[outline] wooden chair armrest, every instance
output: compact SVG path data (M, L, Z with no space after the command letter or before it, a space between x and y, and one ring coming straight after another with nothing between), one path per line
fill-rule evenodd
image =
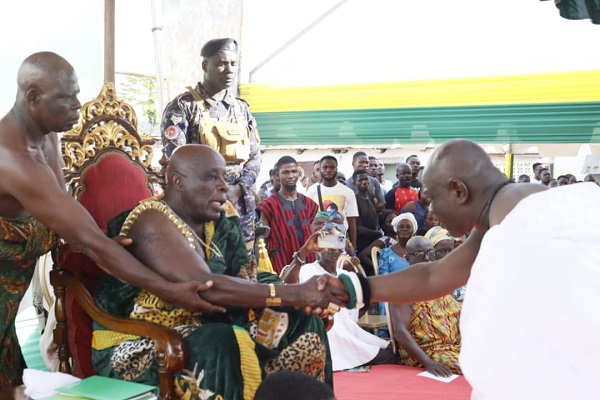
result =
M50 281L59 295L57 288L65 287L75 297L77 301L91 318L111 330L136 335L145 336L153 339L157 347L157 353L161 383L161 396L171 397L164 390L171 392L173 388L173 373L184 369L185 361L185 350L180 336L173 330L151 322L118 317L103 311L95 302L91 295L81 282L70 272L66 270L52 270L50 274ZM169 380L168 384L163 379Z
M64 260L69 254L80 253L84 253L74 246L66 242L62 242L56 248L51 251L51 256L54 266L60 266L64 264Z

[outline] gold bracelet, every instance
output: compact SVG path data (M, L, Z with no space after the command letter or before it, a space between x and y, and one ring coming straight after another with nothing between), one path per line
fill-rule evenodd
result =
M277 307L282 305L282 300L280 297L276 297L276 292L274 283L270 283L269 286L269 293L270 297L266 298L265 301L266 307Z

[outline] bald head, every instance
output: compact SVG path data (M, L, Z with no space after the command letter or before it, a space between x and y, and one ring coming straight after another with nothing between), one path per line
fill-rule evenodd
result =
M434 248L433 247L432 243L426 238L422 236L414 236L407 242L406 247L407 252L409 253L417 251L422 251Z
M187 176L197 174L208 165L213 165L217 166L222 163L225 166L224 158L210 146L198 144L187 144L177 148L173 153L169 161L167 172L167 180L170 181L173 174L178 173Z
M15 103L12 111L16 114L21 115L21 120L29 120L28 127L31 135L45 135L51 132L64 132L70 130L79 119L79 110L81 106L78 97L80 90L76 74L73 68L63 57L51 52L40 52L27 57L22 63L17 74L17 80L18 88Z
M447 184L450 180L455 179L462 181L470 188L477 191L487 186L494 186L499 181L506 180L506 178L492 163L489 157L479 145L471 141L464 139L455 139L445 143L435 150L431 157L429 165L425 170L423 178L425 186L442 185Z
M70 63L62 57L57 54L50 52L41 52L30 55L23 61L18 71L17 80L19 91L26 92L32 88L46 89L45 85L49 84L48 80L60 76L74 74L74 70Z
M163 199L175 212L187 222L205 222L218 219L227 199L228 186L224 177L226 164L222 156L209 146L197 144L187 144L177 148L171 156L167 172L167 183Z
M461 139L447 141L432 154L429 165L426 169L423 177L424 193L430 196L431 200L430 208L438 217L442 225L454 236L460 236L468 232L475 226L480 225L484 207L499 184L508 180L506 176L493 165L489 157L481 147L472 141Z

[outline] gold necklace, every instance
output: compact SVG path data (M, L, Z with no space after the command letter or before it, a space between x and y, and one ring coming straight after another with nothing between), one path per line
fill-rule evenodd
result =
M192 249L196 250L195 241L196 239L203 247L208 260L210 257L210 252L219 257L223 257L218 247L211 241L210 245L207 245L191 227L185 222L163 201L153 198L142 202L129 214L121 229L120 235L128 236L129 231L139 216L145 211L151 209L158 211L165 215L178 229L185 237Z
M204 248L207 259L210 259L211 255L211 253L217 255L215 256L220 257L222 258L223 256L219 249L214 242L210 241L208 245L203 241L195 231L188 226L188 228L192 233L196 240L204 246Z

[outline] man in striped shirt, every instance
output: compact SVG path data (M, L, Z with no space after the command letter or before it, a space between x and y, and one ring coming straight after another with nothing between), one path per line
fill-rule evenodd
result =
M261 225L270 227L270 233L266 241L270 257L274 270L278 273L291 262L295 252L301 247L311 234L310 225L319 207L314 201L297 191L296 187L299 176L298 165L295 159L289 156L282 156L275 166L275 173L280 181L280 189L260 203L259 208ZM312 258L309 262L315 261Z

